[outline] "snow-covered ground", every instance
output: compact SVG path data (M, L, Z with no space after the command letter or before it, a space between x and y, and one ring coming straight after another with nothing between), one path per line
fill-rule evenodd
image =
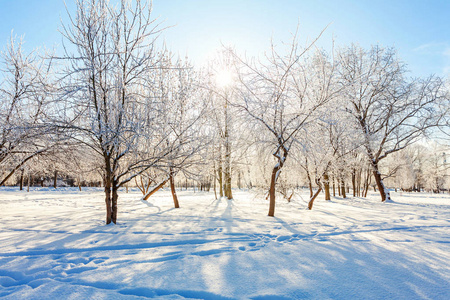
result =
M180 209L173 209L169 191L159 192L151 197L147 204L140 201L141 195L135 191L120 194L118 224L105 226L103 192L99 189L90 189L79 192L75 189L46 189L27 192L9 188L0 188L0 298L9 299L193 299L450 299L450 196L415 193L391 193L395 203L382 204L376 194L370 195L369 199L335 199L327 203L321 194L312 211L306 210L307 193L298 195L290 204L280 198L274 218L267 217L268 203L260 193L234 190L235 200L214 200L213 193L179 191Z

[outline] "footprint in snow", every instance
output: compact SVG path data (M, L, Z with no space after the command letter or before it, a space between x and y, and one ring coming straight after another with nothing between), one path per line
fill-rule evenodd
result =
M253 242L251 242L247 244L249 249L246 249L248 248L244 246L240 246L238 249L241 251L255 251L260 249L262 247L257 247L257 244Z
M102 263L106 261L106 259L100 258L96 258L98 259L94 259L93 262L94 264L98 264Z
M277 239L278 242L282 242L291 238L291 236L279 236Z

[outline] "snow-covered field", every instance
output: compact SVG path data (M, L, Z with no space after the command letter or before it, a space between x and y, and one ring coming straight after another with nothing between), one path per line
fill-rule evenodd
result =
M104 225L104 201L101 189L92 189L79 192L75 189L43 190L27 192L9 188L0 188L0 298L9 299L143 299L150 298L173 299L437 299L450 299L450 196L412 193L392 193L394 203L382 204L375 193L367 199L334 199L326 204L321 194L312 211L305 210L307 193L298 195L291 203L279 199L275 218L267 217L268 204L264 197L254 192L234 190L235 200L214 200L214 194L189 191L179 191L180 209L173 209L169 191L159 192L150 198L147 204L140 201L141 195L135 191L120 194L118 225Z

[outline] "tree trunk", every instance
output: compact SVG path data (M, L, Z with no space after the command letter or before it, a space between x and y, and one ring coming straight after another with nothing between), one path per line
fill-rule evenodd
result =
M217 195L216 182L217 178L216 175L215 164L214 162L214 168L213 172L214 170L213 186L215 198L217 201Z
M111 221L115 224L116 224L117 216L117 211L118 193L118 188L117 183L114 179L113 181L112 192L112 202L111 217Z
M19 182L20 186L20 191L24 190L23 189L24 173L24 169L21 170L20 179L20 184Z
M105 153L103 155L105 164L104 167L104 171L105 171L103 180L104 182L105 197L106 211L106 224L110 224L112 222L113 204L113 194L112 196L113 188L113 175L111 169L111 159L109 155Z
M169 172L169 176L171 191L174 203L174 207L177 208L181 207L179 205L179 204L175 188L174 179L174 173L172 169L172 167Z
M238 170L238 188L240 191L241 187L241 172L242 171Z
M319 187L315 194L314 193L310 200L308 204L308 209L311 210L313 206L314 201L317 197L321 191L322 189L322 187L319 183Z
M389 191L385 188L381 175L378 169L378 163L374 161L372 162L373 174L373 175L381 197L381 201L384 202L387 200L391 200Z
M224 195L223 182L223 178L222 165L220 161L219 162L218 173L219 189L219 193L221 199Z
M231 171L230 156L228 152L229 151L228 147L226 147L225 162L225 170L224 174L225 184L225 190L224 192L226 198L231 199L233 198L232 194L231 185L232 178L231 177Z
M224 157L225 161L224 171L225 187L225 192L224 190L225 195L228 199L232 199L233 198L232 194L231 185L232 181L231 174L231 150L229 138L229 134L228 127L229 123L228 114L228 103L226 100L225 105L225 111L224 109L225 117L224 139L225 147L225 153Z
M231 186L231 176L228 174L226 174L225 191L225 197L229 199L233 199L232 191Z
M313 196L313 190L312 183L310 179L308 179L309 181L308 186L309 184L310 198Z
M363 186L363 193L362 195L364 198L367 197L367 194L369 186L370 171L370 167L365 174Z
M112 208L111 189L111 182L109 174L107 174L105 180L105 188L104 186L105 194L106 214L106 224L110 224L112 220L111 218L112 214Z
M280 168L278 166L274 167L272 172L270 184L269 193L269 211L268 216L274 216L275 208L275 186L277 178L277 174Z
M339 180L338 179L337 186L338 196L341 196L341 184Z
M28 173L27 188L27 192L29 192L30 188L31 181L31 177L30 173Z
M333 197L337 196L336 195L335 188L335 179L333 175L332 185L333 193Z
M341 185L340 183L341 191L342 198L346 198L346 192L345 183L343 179L341 179Z
M356 184L357 188L357 197L360 197L361 195L361 177L362 171L360 167L357 172Z
M282 168L284 164L288 154L288 151L286 147L280 143L279 146L278 151L276 151L273 155L278 158L278 162L273 169L271 177L269 192L269 211L268 216L274 217L275 207L275 189L276 183ZM283 152L282 157L280 153L281 148L283 148Z
M356 171L355 167L352 171L351 178L352 182L353 196L354 197L356 197Z
M329 176L327 172L325 172L323 176L324 181L323 185L324 185L325 196L325 200L331 200L330 193Z
M56 190L57 186L57 176L58 172L56 169L54 172L54 181L53 186Z
M167 178L151 190L143 197L143 200L149 200L147 199L161 188L167 183L168 180L169 182L170 177L170 176ZM195 185L194 187L194 193L195 191Z

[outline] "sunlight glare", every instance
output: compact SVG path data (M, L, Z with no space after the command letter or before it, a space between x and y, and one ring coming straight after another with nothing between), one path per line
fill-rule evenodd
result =
M232 73L228 70L224 69L225 70L219 70L216 74L215 78L217 86L220 88L224 88L230 85L231 85L232 81L233 81L233 77Z

